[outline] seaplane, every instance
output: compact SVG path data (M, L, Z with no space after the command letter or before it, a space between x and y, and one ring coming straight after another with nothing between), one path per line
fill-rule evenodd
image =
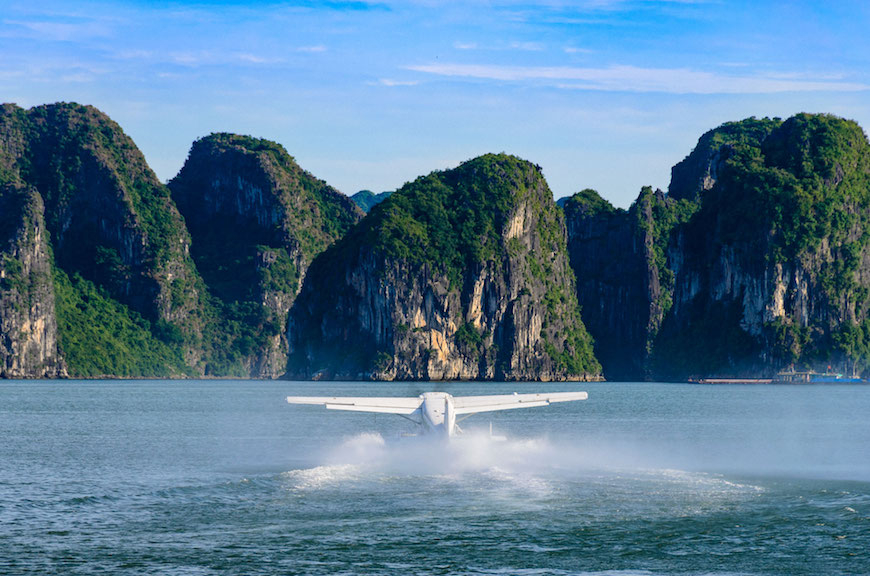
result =
M568 392L538 393L474 396L456 396L442 392L428 392L415 397L323 397L289 396L285 399L291 404L320 405L329 410L336 410L395 414L405 418L420 426L424 434L438 436L449 439L462 432L458 423L475 414L494 411L547 406L554 403L583 400L588 398L587 392Z

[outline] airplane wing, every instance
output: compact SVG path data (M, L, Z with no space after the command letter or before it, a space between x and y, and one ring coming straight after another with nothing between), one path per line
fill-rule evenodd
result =
M513 409L546 406L552 403L581 400L585 400L588 396L587 392L561 392L557 393L543 393L476 396L454 397L453 402L456 414L459 415Z
M294 404L323 405L328 409L337 410L383 413L388 413L404 415L411 415L422 405L422 399L418 397L411 398L405 397L323 397L287 396L287 403Z

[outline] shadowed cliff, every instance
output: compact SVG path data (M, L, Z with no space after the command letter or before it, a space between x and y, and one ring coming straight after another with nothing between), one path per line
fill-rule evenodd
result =
M227 342L227 361L243 362L247 374L259 377L276 377L285 371L287 359L286 317L312 259L344 234L362 215L362 211L347 197L301 169L283 147L267 140L223 133L214 134L196 141L182 170L169 184L174 199L184 217L193 240L192 256L210 292L216 296L223 320L222 333Z

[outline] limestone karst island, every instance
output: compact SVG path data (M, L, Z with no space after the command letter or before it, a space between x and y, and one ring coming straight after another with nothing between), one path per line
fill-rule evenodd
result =
M62 103L25 109L9 103L0 107L0 376L8 378L107 377L222 377L409 380L684 380L698 378L769 378L784 373L841 373L853 377L866 376L870 356L870 147L864 132L855 122L828 115L798 115L785 120L752 118L723 125L703 134L684 160L674 167L667 192L643 188L629 210L619 209L588 188L556 203L538 165L508 154L489 154L422 176L391 193L361 192L352 199L302 169L279 143L221 132L194 141L182 171L166 184L159 181L136 146L117 124L94 107Z

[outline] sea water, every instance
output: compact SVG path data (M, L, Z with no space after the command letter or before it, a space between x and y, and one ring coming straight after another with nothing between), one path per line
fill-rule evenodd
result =
M611 574L870 574L870 387L857 385L779 386L706 386L656 383L524 384L314 383L247 381L0 381L0 574L158 574L162 575L289 574ZM588 390L588 401L477 415L463 422L464 437L447 445L409 436L415 425L397 416L329 411L319 407L286 405L284 395L412 395L439 389L456 395L578 390ZM490 440L489 425L507 441Z

